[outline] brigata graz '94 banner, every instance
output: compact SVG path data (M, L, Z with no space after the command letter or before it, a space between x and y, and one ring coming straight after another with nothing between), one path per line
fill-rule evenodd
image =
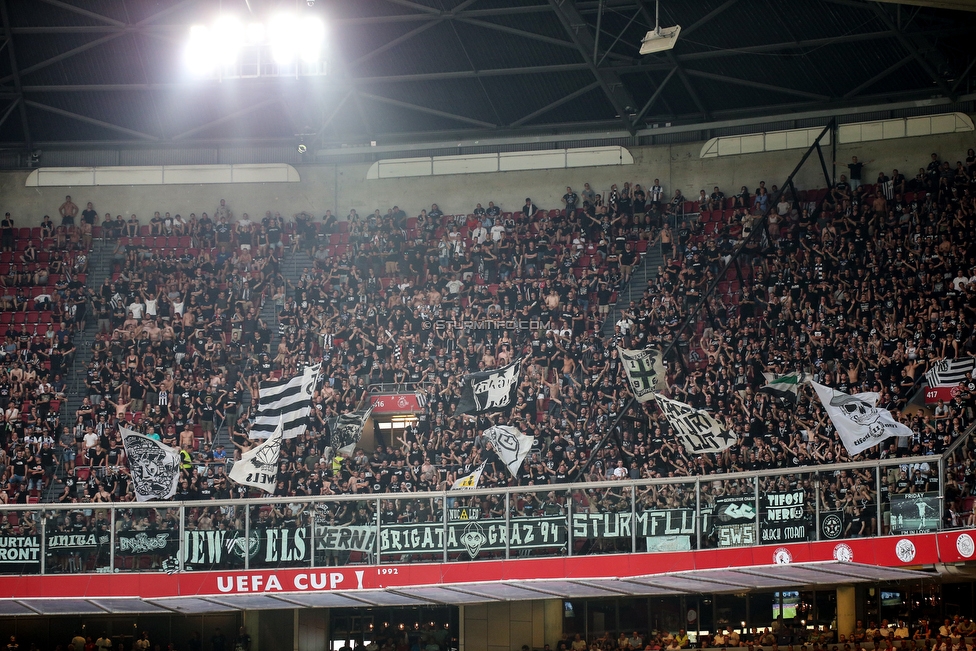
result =
M380 528L380 546L383 554L427 554L443 551L445 530L443 523L423 523L419 524L389 525ZM449 523L447 527L447 545L449 553L466 552L473 559L482 551L504 551L506 547L506 524L504 520L479 520L466 522ZM509 550L523 550L561 547L567 543L566 518L561 515L535 518L512 518L511 531L507 532Z

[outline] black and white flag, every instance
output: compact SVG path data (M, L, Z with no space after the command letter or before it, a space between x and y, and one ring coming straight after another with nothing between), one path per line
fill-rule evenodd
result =
M812 381L812 375L801 372L795 372L783 375L779 375L772 373L764 372L763 375L767 382L759 391L772 395L785 402L795 405L797 401L799 388L801 384L807 384Z
M282 440L282 424L280 422L273 435L259 445L242 454L241 459L235 462L228 475L236 483L255 487L270 493L275 492L278 465Z
M976 366L976 358L965 357L954 359L943 359L934 364L932 368L926 373L926 379L930 387L956 387L966 379L966 374L973 371Z
M314 387L318 377L320 365L316 364L305 368L303 373L289 379L263 383L259 390L258 410L254 422L249 431L249 438L254 439L264 439L272 435L279 425L279 421L283 421L282 430L282 439L292 439L304 433L308 423Z
M880 396L875 392L866 392L849 395L832 388L813 382L814 387L823 406L849 454L854 455L874 446L891 437L902 436L913 436L912 429L894 419L893 415L887 410L876 406Z
M154 499L169 500L176 492L180 477L181 463L179 450L169 447L156 440L125 427L119 427L137 501L146 501Z
M533 445L534 437L523 434L515 427L507 426L495 426L483 432L483 436L489 441L498 456L508 468L513 476L517 476L524 459Z
M642 403L653 399L655 392L666 390L666 372L661 351L655 349L635 350L624 349L618 346L617 350L623 363L623 367L627 376L629 386L636 400Z
M522 360L518 359L511 364L495 370L472 373L464 378L461 398L454 414L476 414L505 409L515 404Z
M362 435L363 429L373 409L372 405L366 412L354 412L341 414L330 423L330 446L334 454L346 457L351 457Z
M694 408L684 403L667 398L660 394L655 394L659 406L666 417L672 429L687 451L694 454L709 452L720 452L732 446L737 440L737 436L713 418L708 412Z

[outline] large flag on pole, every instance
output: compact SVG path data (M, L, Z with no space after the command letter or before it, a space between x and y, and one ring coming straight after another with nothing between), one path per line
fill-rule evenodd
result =
M477 469L466 475L455 480L451 487L451 490L460 489L468 489L477 488L479 482L486 464L484 461Z
M455 411L455 415L468 413L475 414L505 409L515 404L522 360L519 359L506 366L495 370L474 372L464 378L461 398Z
M531 448L534 441L533 437L521 433L517 428L509 426L494 426L483 432L483 436L489 441L498 456L508 468L513 476L517 476L525 457Z
M130 470L136 499L140 502L154 499L169 500L176 492L180 476L181 463L179 450L169 447L154 439L120 425L119 429Z
M236 483L255 487L270 493L275 492L278 465L283 435L283 423L279 422L278 426L270 437L260 444L244 453L239 461L235 462L228 475Z
M339 415L330 425L330 446L335 454L345 457L351 457L357 445L361 438L364 426L374 408L370 406L365 412L352 412Z
M656 349L630 350L619 347L617 349L623 364L630 388L636 400L642 403L653 399L656 391L662 391L666 389L666 372L661 351Z
M720 452L732 446L737 440L737 436L717 421L707 412L693 407L687 404L666 397L660 394L654 394L659 406L666 417L673 431L689 453L696 454L710 452Z
M823 406L849 454L854 455L874 446L891 437L913 435L911 428L895 420L889 411L875 406L880 397L877 392L868 392L849 395L818 383L812 382Z
M282 425L282 438L287 439L294 438L304 433L308 423L312 396L319 372L320 365L316 364L305 368L302 374L286 379L263 383L259 390L258 410L248 435L252 439L266 439L275 432L280 421Z
M812 381L812 375L800 372L795 372L784 375L777 375L773 373L764 372L763 374L768 383L758 390L767 393L784 401L796 405L798 394L799 385L808 383Z

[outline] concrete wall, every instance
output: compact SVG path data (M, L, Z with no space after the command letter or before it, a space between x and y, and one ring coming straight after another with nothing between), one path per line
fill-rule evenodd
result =
M506 602L461 606L460 651L519 651L524 644L533 649L540 649L547 643L554 648L562 633L563 604L560 599L541 601Z
M728 194L734 194L742 184L753 190L761 179L771 185L781 183L799 160L802 150L699 159L702 143L686 143L677 145L631 148L635 165L546 171L528 171L399 179L365 180L369 164L321 165L300 166L301 183L116 187L27 188L23 185L29 172L0 172L0 210L11 212L19 226L37 225L45 213L55 217L66 193L82 208L91 200L100 214L137 214L145 224L155 210L182 214L212 212L224 197L236 215L247 211L252 218L262 216L266 210L277 210L287 217L304 209L320 217L329 208L343 216L354 206L361 214L398 205L411 215L435 202L447 213L468 213L477 202L493 201L506 210L518 210L528 195L541 207L558 208L567 184L579 189L588 181L596 191L607 190L611 183L636 182L646 187L659 177L669 194L678 186L688 197L696 197L699 189L718 185ZM927 162L932 151L953 163L964 158L966 149L976 145L973 132L940 136L922 137L840 146L838 152L839 174L854 153L865 163L864 180L875 178L879 170L897 168L910 177ZM813 156L797 179L797 188L823 187L819 161Z

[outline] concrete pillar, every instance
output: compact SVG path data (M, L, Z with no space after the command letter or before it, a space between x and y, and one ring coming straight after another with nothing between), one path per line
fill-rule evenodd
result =
M857 615L856 602L856 590L854 586L839 586L836 590L837 614L837 633L849 636L853 633L855 628Z
M244 626L251 639L251 651L292 651L296 649L297 631L297 621L294 609L288 610L249 610L244 613ZM238 635L235 630L234 636Z

